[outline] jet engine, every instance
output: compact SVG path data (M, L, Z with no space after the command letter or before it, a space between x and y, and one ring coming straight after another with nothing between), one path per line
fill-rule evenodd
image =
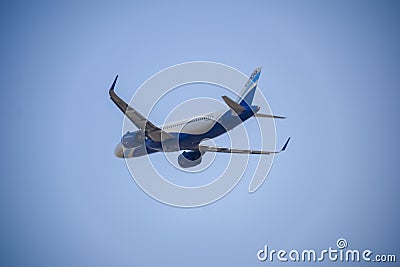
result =
M140 131L130 132L128 131L121 139L121 144L126 148L132 148L137 147L144 144L145 140L145 135L143 131L139 130Z
M199 165L202 161L202 155L200 151L199 150L196 150L192 151L185 151L181 154L178 157L178 161L179 165L183 168L188 168L193 167Z

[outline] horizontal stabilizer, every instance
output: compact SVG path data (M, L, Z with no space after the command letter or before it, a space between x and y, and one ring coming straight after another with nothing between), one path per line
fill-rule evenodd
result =
M254 115L255 117L264 118L269 118L282 119L286 119L286 117L281 116L271 115L258 113Z
M239 115L239 114L243 112L245 108L233 100L226 96L222 96L222 98L225 102L235 113Z

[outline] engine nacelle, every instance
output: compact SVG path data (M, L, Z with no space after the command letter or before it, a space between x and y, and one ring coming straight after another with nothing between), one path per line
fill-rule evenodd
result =
M139 130L140 131L130 132L128 131L121 139L121 144L126 148L132 148L137 147L144 144L145 140L145 135L143 131Z
M178 157L178 161L179 165L183 168L188 168L193 167L199 165L202 161L202 156L201 152L197 150L198 151L185 151L181 154Z

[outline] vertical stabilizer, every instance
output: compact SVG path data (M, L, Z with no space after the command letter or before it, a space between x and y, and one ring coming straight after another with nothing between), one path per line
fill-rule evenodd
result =
M246 107L252 105L252 104L257 86L261 71L261 67L255 69L251 75L249 79L245 85L238 100L237 101L241 106Z

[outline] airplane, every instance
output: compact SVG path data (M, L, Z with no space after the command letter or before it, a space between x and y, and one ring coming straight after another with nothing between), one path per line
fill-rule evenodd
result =
M114 80L109 91L110 98L125 115L139 130L127 133L123 135L114 152L115 156L119 158L130 158L139 157L158 152L170 152L183 151L178 157L178 164L183 168L190 168L199 165L202 160L202 156L207 152L251 154L267 155L280 153L285 150L291 137L289 137L280 151L267 151L239 149L209 146L200 144L206 139L210 139L215 138L233 129L248 119L254 117L280 119L285 119L286 117L258 113L260 107L252 104L261 71L260 67L255 69L246 83L239 98L235 101L227 96L221 97L230 109L203 114L192 118L166 124L162 126L158 127L125 102L116 94L114 90L118 78L118 74Z

